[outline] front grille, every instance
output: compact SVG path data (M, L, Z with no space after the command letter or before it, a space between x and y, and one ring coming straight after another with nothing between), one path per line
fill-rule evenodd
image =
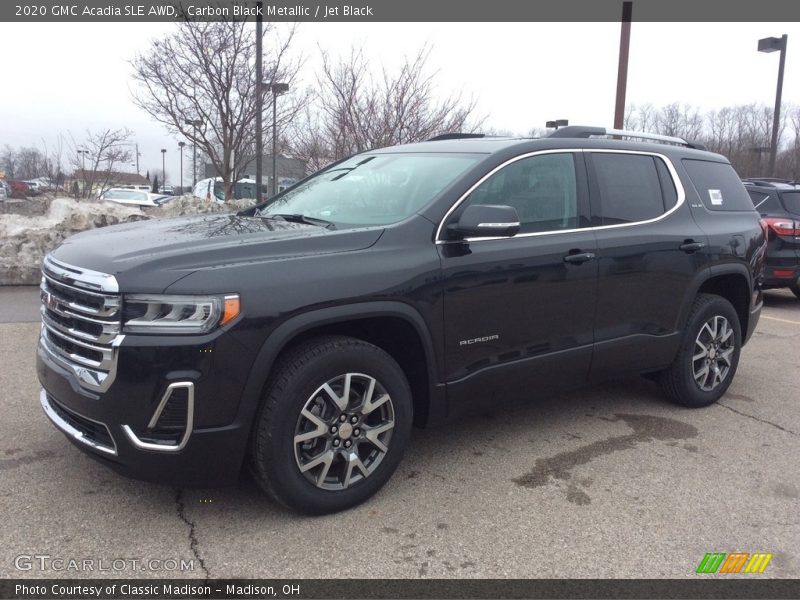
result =
M59 363L72 370L83 387L104 392L113 381L116 370L117 348L122 340L121 329L121 300L114 278L108 275L78 268L55 261L47 257L44 262L40 289L42 326L41 344Z

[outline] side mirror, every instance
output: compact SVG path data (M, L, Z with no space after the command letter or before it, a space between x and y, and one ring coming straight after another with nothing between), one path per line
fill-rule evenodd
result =
M470 205L465 208L457 222L451 223L447 229L451 236L457 239L476 237L511 237L517 234L520 229L519 217L514 207L502 205Z

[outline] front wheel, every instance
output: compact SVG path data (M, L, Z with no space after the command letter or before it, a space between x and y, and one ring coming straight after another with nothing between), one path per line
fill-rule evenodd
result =
M729 301L719 296L701 293L695 300L689 315L680 349L672 365L662 372L660 379L663 390L673 402L689 407L703 407L712 404L722 397L732 381L737 369L741 347L741 329L737 313Z
M358 339L336 336L329 336L311 340L290 351L279 363L267 389L256 425L251 452L251 462L256 480L273 497L290 508L310 514L324 514L346 509L362 502L378 491L394 472L409 441L412 421L412 400L409 386L403 371L393 358L378 347Z

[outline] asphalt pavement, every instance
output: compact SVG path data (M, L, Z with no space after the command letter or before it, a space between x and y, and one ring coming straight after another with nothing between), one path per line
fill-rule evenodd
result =
M37 290L13 288L0 290L0 323L0 478L0 577L158 577L177 575L195 577L402 578L697 577L694 570L706 552L773 552L765 577L800 577L800 413L798 409L800 302L787 292L769 292L759 327L743 352L736 380L720 404L696 411L666 403L655 385L637 376L512 408L503 407L438 428L416 431L409 452L392 480L373 500L342 514L313 518L298 516L270 502L247 478L235 487L206 490L183 490L125 479L85 456L52 427L39 407L35 364ZM183 573L172 571L172 560L193 566Z

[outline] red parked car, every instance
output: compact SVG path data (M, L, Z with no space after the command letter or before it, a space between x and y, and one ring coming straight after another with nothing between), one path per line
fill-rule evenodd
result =
M30 186L26 183L22 181L14 180L9 180L8 183L10 187L12 197L25 197L31 195L31 190Z

